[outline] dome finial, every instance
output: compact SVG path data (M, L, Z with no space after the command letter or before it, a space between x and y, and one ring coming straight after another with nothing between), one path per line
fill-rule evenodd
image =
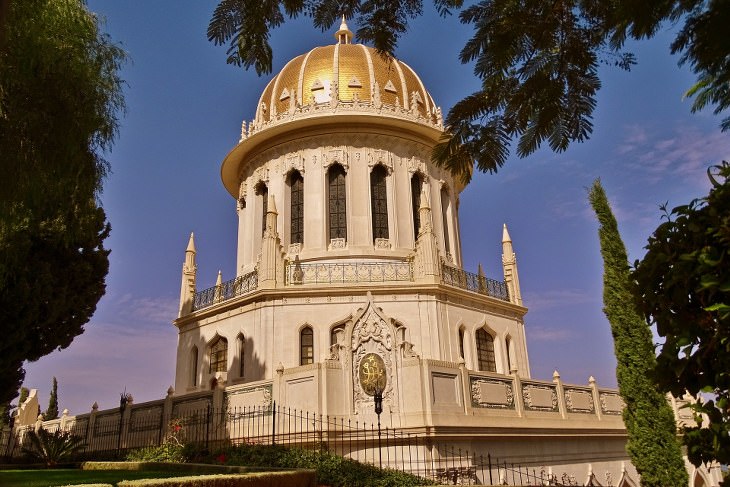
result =
M342 17L342 21L339 30L335 33L335 37L339 44L349 44L353 37L353 33L349 29L346 23L345 15L343 13Z

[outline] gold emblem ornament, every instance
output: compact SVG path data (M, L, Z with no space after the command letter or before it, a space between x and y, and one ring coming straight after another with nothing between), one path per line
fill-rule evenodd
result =
M378 388L384 392L387 382L385 364L381 356L375 353L369 353L363 357L360 363L359 370L359 377L362 388L367 395L373 396Z

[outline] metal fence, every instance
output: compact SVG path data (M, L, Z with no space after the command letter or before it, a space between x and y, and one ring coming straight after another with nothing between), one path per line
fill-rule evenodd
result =
M492 297L506 301L510 301L508 290L505 282L487 278L485 276L472 273L444 264L442 266L442 283Z
M252 271L250 273L240 276L221 284L195 293L192 307L193 311L208 307L216 303L238 296L248 293L257 289L258 285L258 271Z
M296 284L319 284L342 283L375 282L411 281L414 277L411 262L363 262L341 263L305 263L295 262L287 265L285 277L287 285Z
M438 439L428 434L380 426L374 422L366 422L343 417L332 417L280 406L274 404L270 406L214 409L210 406L173 417L166 425L162 423L162 416L122 416L111 411L98 415L92 426L88 421L77 421L70 428L73 433L86 439L86 446L80 457L101 459L122 458L131 450L173 442L196 445L204 450L211 451L226 445L275 445L326 452L379 467L402 471L443 484L464 485L579 485L565 476L559 478L549 473L546 467L536 464L528 466L516 464L485 451L472 451ZM18 429L6 447L5 456L10 457L19 455L25 431Z

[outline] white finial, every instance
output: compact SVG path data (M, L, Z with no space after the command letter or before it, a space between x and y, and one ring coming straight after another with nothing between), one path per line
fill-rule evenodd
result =
M510 242L511 242L511 238L508 231L506 224L507 223L503 224L503 234L502 241L503 243Z
M194 241L194 234L195 233L191 232L186 252L196 252Z
M335 34L335 38L338 44L349 44L353 37L353 33L349 29L346 23L345 19L345 15L343 13L341 25L339 29Z
M222 273L220 269L218 272L216 283L215 285L217 286L221 286L222 284Z

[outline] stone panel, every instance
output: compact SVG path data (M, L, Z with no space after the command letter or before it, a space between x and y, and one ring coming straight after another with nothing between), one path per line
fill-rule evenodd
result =
M514 409L514 395L512 381L507 381L474 377L470 377L471 385L472 407L495 408Z
M554 386L544 385L525 384L522 391L524 400L525 408L529 410L550 411L558 411L558 403L556 390Z
M318 411L318 392L316 389L313 375L286 381L286 396L290 401L288 402L294 402L298 405L298 409L308 411Z
M459 392L459 383L457 375L432 372L432 379L433 405L461 406L461 395Z
M601 392L600 397L601 409L604 414L614 415L618 415L622 414L625 404L622 398L618 394L614 393Z
M590 390L572 389L565 389L565 395L566 407L569 412L588 413L593 413L595 409L593 398L593 396Z

